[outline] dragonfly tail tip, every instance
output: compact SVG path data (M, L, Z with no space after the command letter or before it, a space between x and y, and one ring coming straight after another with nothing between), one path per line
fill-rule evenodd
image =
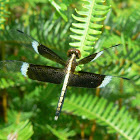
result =
M54 120L55 119L56 122L58 120L58 116L55 116Z

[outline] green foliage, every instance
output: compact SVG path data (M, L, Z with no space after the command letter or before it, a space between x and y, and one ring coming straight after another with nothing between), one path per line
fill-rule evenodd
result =
M101 125L105 126L106 124L108 131L108 133L118 133L123 137L128 140L133 139L140 139L140 134L139 132L140 128L139 124L137 120L132 118L129 114L125 107L122 107L119 111L119 106L117 106L111 102L109 103L103 98L94 97L90 95L78 96L73 94L70 98L65 100L65 104L63 110L65 111L72 112L72 114L83 117L84 119L93 120L95 119L98 124Z
M4 77L6 78L1 78L0 81L0 89L4 89L7 88L20 86L25 84L25 78L23 76L19 75L14 75L13 77L9 76ZM26 82L30 83L31 80L27 80Z
M65 4L62 4L61 7L57 4L56 5L55 1L51 0L49 0L50 2L58 12L65 21L69 21L68 20L65 14L64 13L64 9L66 12L67 9Z
M9 0L0 0L0 30L4 29L4 24L6 20L6 19L8 16L9 12L7 10L7 4L9 4Z
M101 23L101 21L105 20L106 16L105 16L108 12L110 7L102 4L105 1L99 0L83 0L82 3L82 10L77 10L76 8L76 13L80 16L75 16L73 13L72 17L79 23L72 23L72 26L74 26L70 28L73 33L75 33L76 34L72 35L69 36L77 41L70 43L71 46L76 48L79 49L83 56L89 55L89 51L92 50L93 44L95 44L95 40L96 42L98 39L96 36L100 35L101 33L100 29L104 26Z
M33 134L33 127L29 121L30 120L26 120L26 121L18 123L14 123L10 125L9 126L4 128L0 130L1 134L0 132L0 139L16 139L21 140L25 139L23 140L28 140Z
M35 140L42 139L68 139L94 139L96 140L109 139L113 140L118 139L132 139L136 140L140 139L140 129L138 125L139 123L137 118L140 118L140 106L139 102L140 98L139 94L140 92L140 78L139 74L140 66L140 49L139 44L140 38L139 34L140 30L140 24L139 20L140 10L140 5L137 0L131 1L132 0L124 1L119 0L109 1L97 0L93 1L89 0L80 1L74 0L64 0L60 1L56 0L57 6L50 3L50 1L42 0L13 0L8 6L8 12L11 14L3 24L5 29L0 36L0 58L8 60L12 60L25 61L30 63L60 67L60 65L37 55L33 52L22 46L27 45L21 40L17 43L10 39L7 31L14 28L19 29L32 36L43 44L50 48L66 60L66 53L70 46L78 48L82 52L82 57L86 56L92 52L94 46L94 51L98 52L113 45L122 44L113 52L109 52L95 61L85 65L82 70L89 72L100 73L110 75L127 77L131 79L132 83L120 83L118 80L118 86L114 85L116 89L104 89L100 91L92 89L76 88L69 87L67 93L62 112L58 121L54 121L54 117L57 103L62 86L33 81L25 78L18 74L5 73L0 70L0 139L5 139L10 134L18 134L20 139L31 139ZM62 14L67 17L68 21L63 20ZM60 11L56 11L57 7L60 7ZM96 98L95 94L100 96ZM1 51L3 47L5 51ZM5 120L8 120L6 125ZM113 6L110 8L110 4ZM7 95L6 99L4 95ZM3 7L5 12L5 7Z
M64 129L60 130L57 130L53 128L49 125L47 125L47 128L56 136L60 139L63 140L67 140L69 136L70 137L71 137L75 135L75 133L72 129L70 132L67 128L63 130Z

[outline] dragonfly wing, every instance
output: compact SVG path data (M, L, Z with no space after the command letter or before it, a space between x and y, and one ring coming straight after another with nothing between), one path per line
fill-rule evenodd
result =
M114 49L115 49L119 46L121 45L119 44L117 45L115 45L109 48L105 49L101 51L90 55L78 61L78 65L85 64L89 62L90 62L94 61L105 53L109 53L109 52L114 54Z
M2 70L8 72L19 72L24 76L30 78L30 79L44 82L48 82L56 84L61 84L63 81L65 74L63 70L63 69L56 68L54 67L38 65L31 64L24 62L20 61L16 61L15 60L11 61L0 61L0 70Z
M120 80L130 81L128 80L130 79L119 77L111 76L98 74L86 72L80 71L78 72L74 73L76 74L71 74L70 76L68 85L71 86L77 87L92 88L102 88L108 86L112 86L113 83L116 86L115 84L120 82Z
M43 45L36 40L30 36L19 30L10 30L9 33L11 37L12 38L17 41L19 41L19 43L23 45L28 47L29 48L33 50L38 54L42 55L44 57L56 62L61 64L64 65L65 65L65 61L59 56L57 54L47 47Z

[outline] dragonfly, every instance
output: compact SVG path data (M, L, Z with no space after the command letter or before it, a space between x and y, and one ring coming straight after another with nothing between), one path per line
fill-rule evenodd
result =
M19 30L14 30L16 31L12 31L13 36L18 40L27 42L29 48L31 49L38 54L44 57L60 64L65 68L52 67L52 66L37 65L21 61L11 60L0 61L0 70L6 69L9 71L16 72L20 72L23 76L31 79L34 80L56 84L60 84L63 83L62 89L60 94L55 115L55 120L57 120L60 114L63 105L66 92L68 86L76 87L89 88L103 88L109 86L111 82L116 81L120 81L121 79L126 80L130 80L127 78L114 76L97 74L83 71L75 71L76 67L80 65L89 63L94 61L102 55L107 51L120 45L120 44L111 47L90 55L84 58L80 59L81 55L80 51L78 49L72 48L67 51L68 60L65 60L58 55L53 51L47 47L36 40L34 38Z

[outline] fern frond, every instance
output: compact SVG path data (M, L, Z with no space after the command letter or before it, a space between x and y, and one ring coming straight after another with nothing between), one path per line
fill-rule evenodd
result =
M75 135L75 134L74 130L69 131L66 127L66 129L59 129L57 130L53 128L49 125L47 125L47 128L57 137L62 140L67 140L69 136L70 137L71 137Z
M32 112L28 112L18 111L12 109L8 109L8 114L7 112L8 119L8 123L18 122L22 121L26 121L32 117L33 115L33 113Z
M61 6L60 8L60 4L59 6L55 1L51 0L49 0L49 1L56 10L67 23L68 19L64 12L63 8ZM64 5L63 4L63 6L64 6Z
M140 9L138 8L134 9L129 11L131 12L129 14L128 11L124 11L124 12L121 11L120 15L116 20L116 21L113 26L115 27L115 29L120 31L121 33L122 31L125 36L125 38L128 37L133 37L133 35L135 35L139 33L139 28L140 24L139 21L140 13Z
M135 139L140 139L140 135L139 130L140 132L140 127L138 121L130 116L128 111L127 111L125 107L122 107L119 111L119 107L116 105L112 103L107 102L107 100L103 98L95 97L87 95L87 94L83 96L78 96L73 94L68 100L66 97L65 103L63 109L63 111L73 112L73 114L86 118L90 120L96 119L97 123L104 126L107 126L109 134L110 133L118 133L123 137L126 139L130 140Z
M0 89L8 88L12 87L21 86L19 85L24 85L25 83L25 79L22 75L18 75L18 74L12 77L4 78L2 78L0 80ZM29 79L26 80L27 83L25 84L30 83L31 83L31 80Z
M19 138L17 139L28 140L33 134L33 127L31 123L30 123L28 119L27 121L21 122L17 124L15 123L11 125L0 130L0 139L6 140L7 139L11 139L11 138L15 139Z
M3 30L4 28L4 24L6 20L6 16L7 17L9 13L6 9L6 4L9 3L9 0L2 0L4 1L0 1L0 30Z
M87 55L89 54L89 50L92 50L92 48L95 43L98 39L97 36L101 34L101 33L100 29L104 26L100 23L107 17L105 15L107 14L110 8L110 6L107 6L103 5L104 0L83 0L83 9L80 11L79 12L76 8L76 12L79 16L72 15L72 17L79 23L72 23L72 27L70 29L74 34L75 35L70 35L70 37L77 41L69 43L71 45L69 46L75 47L81 51L82 55L82 57Z

